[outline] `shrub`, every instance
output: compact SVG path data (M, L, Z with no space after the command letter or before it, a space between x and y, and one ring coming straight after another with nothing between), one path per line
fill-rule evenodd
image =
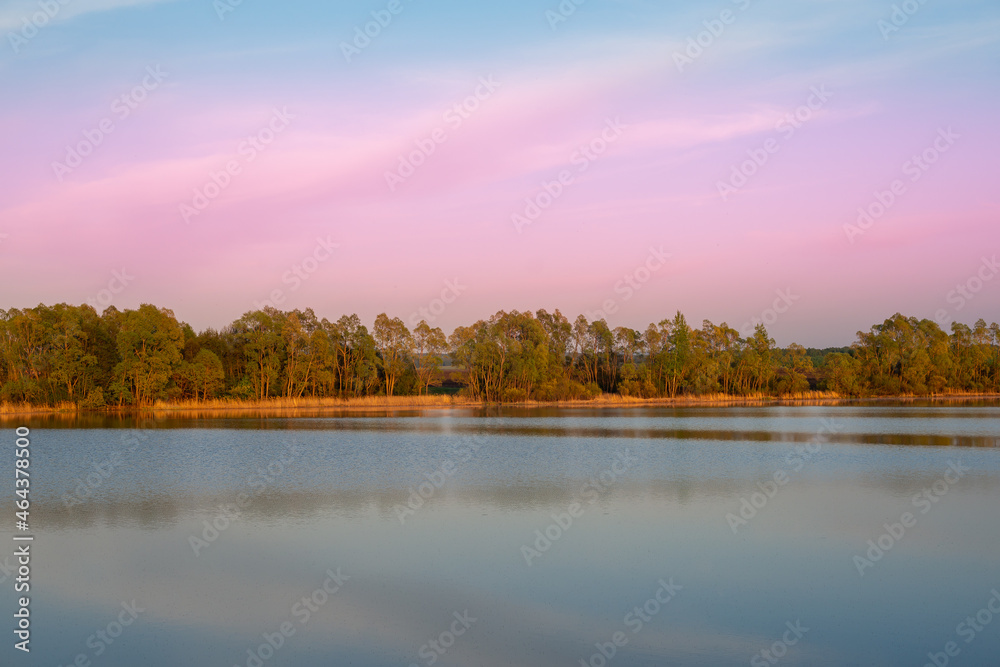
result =
M521 402L527 400L527 393L524 389L511 387L504 390L502 397L502 402L508 403Z
M106 407L105 397L102 388L96 387L89 392L85 399L79 402L79 407L83 409L100 409Z

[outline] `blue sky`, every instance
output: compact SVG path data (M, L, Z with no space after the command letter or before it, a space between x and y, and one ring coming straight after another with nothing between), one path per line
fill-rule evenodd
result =
M470 289L436 322L447 330L504 309L559 308L642 329L681 308L694 323L704 318L739 325L765 313L779 289L793 289L802 298L768 328L780 343L849 344L857 331L898 311L932 319L942 308L962 321L997 317L1000 294L991 284L958 311L947 299L998 246L996 176L997 67L1000 8L994 1L926 2L894 32L882 34L894 3L851 0L740 2L585 2L553 29L546 16L559 2L480 3L402 0L400 13L348 63L340 48L389 1L338 3L244 0L221 20L211 0L72 0L30 39L11 44L23 19L39 11L38 1L9 0L0 9L0 70L3 168L0 203L1 306L86 301L123 265L137 275L114 305L164 304L199 328L225 325L279 288L285 308L312 306L329 318L356 311L367 321L383 310L404 317L432 300L446 280L461 279ZM614 117L630 128L526 230L511 220ZM287 108L295 119L193 222L179 213L276 110ZM867 206L948 126L962 138L858 238L847 230ZM387 175L490 75L502 84L398 189L386 188ZM344 251L292 294L281 277L329 233L338 239ZM672 252L671 264L627 300L614 287L661 244ZM719 186L771 138L781 147L732 197L721 196ZM135 88L153 65L168 75L124 120L111 117L112 103ZM116 126L71 174L56 177L70 150L108 116ZM777 133L777 123L806 103L817 85L832 93L790 137ZM675 60L700 34L707 48L679 70ZM730 21L716 36L704 31L720 16Z

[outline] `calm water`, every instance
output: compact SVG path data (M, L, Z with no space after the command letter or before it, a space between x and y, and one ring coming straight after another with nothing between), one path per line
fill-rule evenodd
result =
M915 665L978 665L1000 663L1000 405L971 407L843 407L464 411L297 418L61 422L35 421L32 425L32 653L15 652L9 627L0 654L1 664L170 666L455 665ZM12 566L12 517L2 523L0 565ZM1 570L3 615L12 627L13 579ZM4 505L13 514L13 481L6 472L0 485ZM12 450L14 424L6 424L4 437Z

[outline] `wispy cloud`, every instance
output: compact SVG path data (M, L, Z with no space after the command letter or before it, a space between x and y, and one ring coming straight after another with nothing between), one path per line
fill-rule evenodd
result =
M72 0L64 3L59 0L53 0L49 5L58 7L58 11L50 10L53 14L49 20L53 22L60 22L88 14L136 6L172 2L177 0ZM24 20L32 21L33 15L40 13L46 16L46 11L37 0L9 0L0 9L0 29L5 31L20 29L24 24Z

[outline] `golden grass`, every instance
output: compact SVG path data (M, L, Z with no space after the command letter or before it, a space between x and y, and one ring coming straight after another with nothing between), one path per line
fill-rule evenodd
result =
M328 398L274 398L263 400L213 399L206 401L189 400L172 402L158 402L151 407L152 412L161 415L172 413L195 417L218 417L237 414L270 415L293 412L317 414L324 410L339 411L453 408L475 408L498 404L447 395L426 396L374 396L344 399ZM719 394L648 399L622 396L618 394L603 394L595 398L555 401L541 401L531 400L502 404L511 407L607 407L673 405L750 405L835 402L841 399L835 392L808 392L782 397L759 393L742 396Z
M718 393L693 396L685 395L672 398L668 397L644 398L614 394L603 394L593 399L568 401L557 401L550 405L617 406L670 405L713 405L718 404L741 405L773 403L786 403L807 402L822 403L842 400L841 396L835 392L812 391L781 396L762 393L754 393L746 395L733 395ZM524 404L544 405L549 403L528 402Z
M18 415L36 413L73 413L78 412L79 408L75 403L67 401L57 403L55 406L39 405L34 405L27 402L14 403L4 402L0 402L0 415Z
M20 403L12 403L4 402L0 404L0 414L10 414L12 415L28 413L37 410L43 410L47 411L51 409L32 406L31 404L26 402Z
M374 396L351 398L305 397L301 398L273 398L261 400L228 399L190 400L168 402L158 401L152 406L152 411L216 410L292 410L333 408L337 409L350 408L397 408L420 407L445 407L478 405L479 402L448 395L431 395L429 396Z
M353 398L273 398L262 400L248 400L225 398L204 400L158 401L153 405L138 409L127 407L120 410L110 406L107 412L152 412L161 416L171 413L194 417L228 416L239 413L265 415L307 411L313 413L325 410L377 410L467 408L485 407L488 403L452 395L439 394L427 396L373 396ZM720 393L694 396L643 398L613 394L603 394L595 398L546 402L531 400L506 405L521 407L611 407L729 405L733 406L814 404L825 405L866 401L958 401L978 399L999 399L1000 394L953 391L932 395L905 395L850 398L828 391L811 391L781 396L759 393L739 396ZM52 407L23 403L0 403L0 417L39 414L56 414L70 417L83 412L72 402L62 402Z

